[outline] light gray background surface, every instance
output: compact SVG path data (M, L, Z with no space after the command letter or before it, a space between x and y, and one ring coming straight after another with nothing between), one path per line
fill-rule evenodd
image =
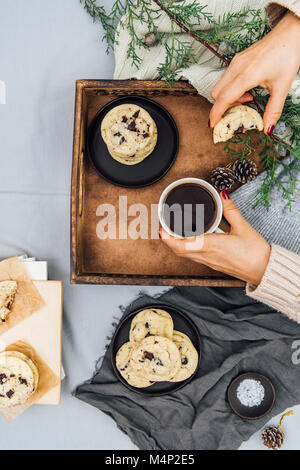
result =
M100 38L101 32L99 25L94 25L78 0L0 0L0 79L6 83L6 105L0 105L0 207L1 219L0 242L0 258L26 253L39 259L49 261L49 279L62 279L64 283L64 305L63 360L67 376L63 384L62 402L59 407L33 406L10 425L0 416L0 449L134 449L133 444L116 426L111 419L71 396L71 392L77 384L90 377L93 372L96 360L101 354L111 332L111 324L114 316L119 316L119 305L127 305L138 293L141 288L121 286L69 286L69 224L75 80L84 78L95 79L112 78L114 66L113 56L107 56ZM299 449L300 407L287 423L288 438L285 448ZM261 447L258 433L247 443L243 445L243 449L257 449ZM149 293L159 292L160 288L146 288ZM102 0L102 5L111 6L111 0Z

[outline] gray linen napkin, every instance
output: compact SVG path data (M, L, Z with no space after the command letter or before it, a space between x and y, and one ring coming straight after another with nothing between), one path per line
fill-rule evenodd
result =
M110 347L107 352L100 369L90 381L78 387L75 396L97 408L113 418L121 430L129 436L139 449L148 450L212 450L236 449L246 440L274 416L293 406L300 403L300 361L295 346L299 348L300 326L281 314L272 310L267 306L256 302L246 296L242 288L190 288L173 288L156 299L143 294L125 310L125 315L136 309L147 305L160 303L175 306L190 316L198 328L202 339L202 359L198 373L192 382L182 389L167 396L150 398L141 396L130 391L116 378L110 362ZM265 417L256 421L242 420L232 412L226 398L226 391L233 378L246 371L256 371L266 375L271 379L276 389L277 399L273 410Z

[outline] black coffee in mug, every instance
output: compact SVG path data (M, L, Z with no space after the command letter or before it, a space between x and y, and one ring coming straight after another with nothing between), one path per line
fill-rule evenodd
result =
M189 183L180 184L172 189L167 196L164 202L163 214L166 223L172 232L184 237L189 237L201 235L209 230L215 222L217 214L217 204L212 194L205 188L199 184Z

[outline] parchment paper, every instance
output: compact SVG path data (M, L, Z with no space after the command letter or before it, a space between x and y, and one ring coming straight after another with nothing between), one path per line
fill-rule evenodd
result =
M13 303L11 311L7 317L5 323L0 322L0 335L11 329L31 315L42 308L45 304L43 299L27 273L26 269L21 261L16 257L14 258L10 258L0 262L0 281L14 280L18 282L18 287L14 302Z
M33 404L37 402L40 398L48 392L54 387L58 385L59 379L45 362L38 354L32 346L23 341L19 341L10 345L5 348L6 351L15 351L20 352L24 354L34 362L38 369L39 373L39 381L37 389L35 393L31 397L24 405L20 405L4 410L0 410L1 414L6 418L8 422L11 422L21 414Z

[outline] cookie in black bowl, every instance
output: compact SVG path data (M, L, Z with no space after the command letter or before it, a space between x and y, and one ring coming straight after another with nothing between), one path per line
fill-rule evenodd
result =
M128 95L130 96L123 96L109 103L102 107L90 125L88 130L86 143L88 156L93 166L100 176L115 185L128 188L140 188L148 186L160 180L171 168L177 157L179 146L179 134L175 121L166 109L157 102L142 96ZM106 115L114 108L125 104L130 104L139 106L149 113L157 126L158 138L157 143L151 155L138 164L131 166L124 165L112 158L100 132L102 122Z
M274 406L276 395L275 389L271 381L266 376L253 372L255 373L246 373L239 376L232 382L228 389L227 395L229 403L233 411L240 417L244 419L250 419L252 420L261 418L270 412Z
M199 332L196 326L190 318L186 314L170 305L160 304L146 306L135 311L126 316L119 324L112 340L111 355L112 366L116 375L120 381L126 387L130 390L141 395L152 397L156 397L166 395L178 391L192 381L198 371L201 359L201 341ZM136 315L146 309L163 309L171 316L174 326L174 330L184 333L190 340L198 353L198 360L196 369L192 375L187 379L180 382L155 382L152 386L145 388L137 388L129 384L120 373L116 365L116 356L119 350L124 344L128 342L132 321Z

